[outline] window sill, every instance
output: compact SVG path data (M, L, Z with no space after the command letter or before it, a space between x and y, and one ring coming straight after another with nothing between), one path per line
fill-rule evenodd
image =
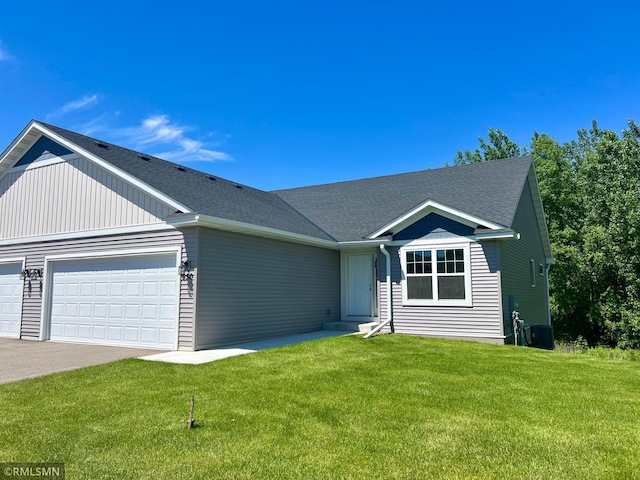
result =
M404 299L402 303L403 306L433 307L466 307L468 308L474 306L470 300L410 300Z

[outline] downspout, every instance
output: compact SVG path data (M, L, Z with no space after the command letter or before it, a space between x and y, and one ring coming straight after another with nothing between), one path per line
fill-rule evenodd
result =
M392 309L392 296L391 273L391 257L389 253L385 248L384 244L379 244L380 251L385 255L386 259L385 266L386 264L386 298L387 296L386 320L381 323L365 336L364 339L369 338L386 326L390 324L391 332L394 333L394 329Z
M546 294L547 313L547 317L548 325L551 325L550 304L549 283L549 275L550 263L546 264L545 272Z

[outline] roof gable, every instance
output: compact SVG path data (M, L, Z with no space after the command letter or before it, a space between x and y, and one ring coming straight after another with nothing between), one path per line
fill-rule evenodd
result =
M141 153L41 122L32 121L0 157L0 179L5 170L12 167L21 155L29 149L42 135L110 171L124 180L173 207L177 213L204 214L214 218L220 218L250 226L254 225L324 240L335 241L332 237L276 195L233 182Z
M465 236L470 236L474 234L475 228L456 221L450 218L445 217L436 213L430 213L403 229L393 235L393 240L410 240L429 236L442 238L448 235Z
M356 241L381 235L391 226L396 226L413 215L419 215L414 221L428 213L426 209L436 207L433 211L450 212L461 218L495 229L510 228L521 193L532 163L532 157L523 157L421 171L345 182L282 190L274 192L335 237L341 241Z
M38 140L13 167L0 178L0 240L44 238L55 235L155 224L161 223L173 210L170 206L148 195L81 155L73 153L44 137L45 141ZM64 155L58 157L50 152L55 151Z
M70 150L42 135L36 142L20 159L14 166L15 167L25 166L39 160L49 159L55 157L61 157L72 153Z

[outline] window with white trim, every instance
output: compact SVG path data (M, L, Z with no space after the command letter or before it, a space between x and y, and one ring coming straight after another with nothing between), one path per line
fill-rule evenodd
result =
M400 251L403 274L403 304L414 305L471 306L470 251L468 244L432 247L422 246L404 246Z

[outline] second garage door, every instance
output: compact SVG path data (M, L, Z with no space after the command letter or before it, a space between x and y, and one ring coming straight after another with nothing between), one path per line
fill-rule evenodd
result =
M178 278L175 254L58 261L53 263L51 306L50 315L50 339L55 340L112 345L172 349L176 348L178 295Z
M0 263L0 336L19 337L20 333L20 325L22 302L22 295L23 283L21 279L22 263Z

